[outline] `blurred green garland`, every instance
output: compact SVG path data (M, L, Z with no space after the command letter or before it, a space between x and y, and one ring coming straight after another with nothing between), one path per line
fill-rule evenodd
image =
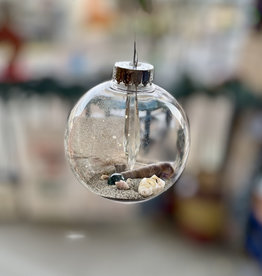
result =
M101 78L97 79L88 80L84 83L67 85L51 78L41 79L42 80L29 81L21 83L0 83L0 98L7 100L14 97L38 95L39 96L57 96L72 103L73 103L88 90L101 81ZM222 95L229 97L234 103L237 109L242 109L250 107L257 108L262 108L262 98L253 92L238 79L231 79L216 87L207 87L194 83L188 76L184 76L179 82L172 85L172 86L167 89L174 92L172 94L177 98L187 98L195 94L203 93L211 97ZM109 76L104 76L102 80L107 80Z
M138 0L139 3L143 10L147 12L151 12L152 10L152 1L150 0Z

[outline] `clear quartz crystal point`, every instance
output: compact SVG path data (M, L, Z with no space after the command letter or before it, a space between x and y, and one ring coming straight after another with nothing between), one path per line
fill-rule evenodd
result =
M125 118L124 143L124 148L127 159L128 168L133 169L136 161L136 157L139 151L140 145L140 124L138 111L138 107L137 92L130 92L132 93L127 93L126 102Z

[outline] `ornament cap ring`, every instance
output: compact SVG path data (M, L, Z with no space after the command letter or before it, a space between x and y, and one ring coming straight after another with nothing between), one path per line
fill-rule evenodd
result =
M152 64L142 62L138 62L136 66L131 62L127 61L122 61L120 62L116 62L114 66L113 73L113 81L116 81L118 84L123 83L127 86L134 85L137 87L139 86L143 86L152 85L154 68Z

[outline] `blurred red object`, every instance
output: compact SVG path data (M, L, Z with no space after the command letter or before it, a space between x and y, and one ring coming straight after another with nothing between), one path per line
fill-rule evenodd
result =
M2 4L1 9L2 7L2 12L4 16L2 26L0 26L0 43L5 42L9 44L12 49L11 57L10 58L7 66L3 73L3 74L0 75L0 80L3 82L13 82L22 81L23 79L22 73L18 71L20 71L17 66L17 59L21 50L23 43L22 39L21 38L12 28L12 19L9 6L5 4Z

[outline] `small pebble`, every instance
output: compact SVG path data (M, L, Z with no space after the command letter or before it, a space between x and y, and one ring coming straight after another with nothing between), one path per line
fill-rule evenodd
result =
M102 180L107 180L109 177L109 175L103 175L99 178Z
M119 173L115 173L111 175L108 179L108 185L115 185L115 183L120 181L121 180L125 181L123 180L125 180L123 176L121 176L123 175Z
M121 180L117 182L115 182L117 189L122 190L126 190L130 189L129 185L127 184L128 183L122 180Z

